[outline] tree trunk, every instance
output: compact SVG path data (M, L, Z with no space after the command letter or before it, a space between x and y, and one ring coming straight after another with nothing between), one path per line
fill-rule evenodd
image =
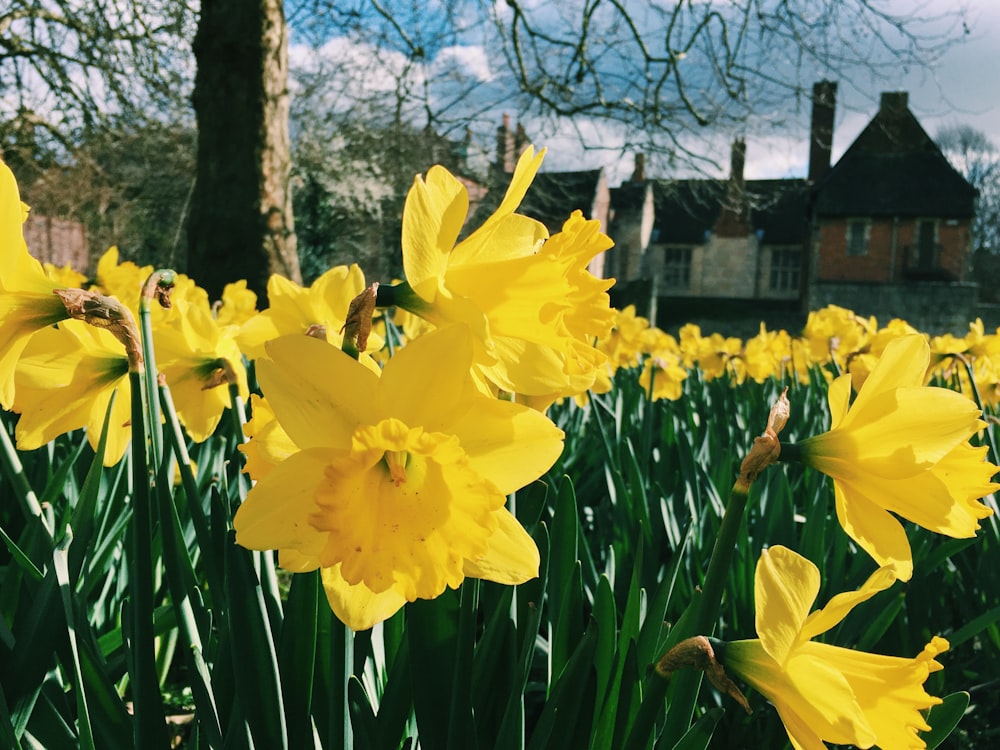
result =
M190 215L188 272L216 300L226 284L243 278L259 297L259 308L266 306L266 282L273 272L301 283L291 205L287 38L287 30L281 0L202 0L199 24L194 44L197 67L193 100L198 124L198 152L197 181Z

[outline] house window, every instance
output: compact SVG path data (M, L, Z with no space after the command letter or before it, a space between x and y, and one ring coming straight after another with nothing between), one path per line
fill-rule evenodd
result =
M937 241L936 222L932 220L919 220L917 224L916 249L916 270L931 270L937 268Z
M852 256L867 256L870 232L870 222L862 219L853 219L848 221L847 226L847 244L846 242L847 255Z
M770 289L776 291L794 291L799 289L801 261L801 251L797 248L774 248L771 252L770 281Z
M690 274L692 249L688 247L668 247L665 251L663 271L663 281L666 289L688 289L690 285Z

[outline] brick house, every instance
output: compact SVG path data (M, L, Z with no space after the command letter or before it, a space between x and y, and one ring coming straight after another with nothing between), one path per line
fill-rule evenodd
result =
M792 327L809 310L835 303L884 320L899 316L928 329L963 329L975 316L976 286L968 283L971 244L969 231L977 192L950 164L907 107L907 93L883 93L880 110L833 167L830 162L837 84L823 80L814 87L808 178L804 179L743 180L746 145L741 139L734 142L728 180L647 180L638 158L634 178L612 193L611 234L621 246L611 251L610 266L619 276L616 304L635 302L663 326L700 315L730 318L755 327L758 320ZM652 208L639 206L639 192L648 185L653 193Z

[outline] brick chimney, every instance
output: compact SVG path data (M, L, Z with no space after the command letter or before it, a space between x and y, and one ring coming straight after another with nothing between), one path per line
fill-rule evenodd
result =
M507 114L503 114L502 124L497 130L497 150L495 167L499 175L512 174L517 156L515 153L516 147L515 140L515 136L510 126L510 116Z
M634 159L634 169L630 179L630 181L640 183L646 181L645 164L645 155L641 153L636 153Z
M831 165L831 161L837 82L825 80L814 83L809 155L808 180L815 184L826 175Z
M901 92L884 92L881 94L880 109L880 113L897 117L905 112L908 108L908 92L903 91Z
M736 138L733 142L731 152L731 168L725 196L720 214L713 229L714 233L720 237L744 237L750 233L747 199L745 187L744 170L746 155L746 146L744 138Z

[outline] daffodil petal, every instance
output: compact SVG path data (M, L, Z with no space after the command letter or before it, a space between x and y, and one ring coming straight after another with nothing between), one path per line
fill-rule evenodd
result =
M284 569L290 572L297 573L303 573L312 571L318 569L320 565L319 557L315 555L307 555L298 550L289 548L290 549L279 549L278 554L278 564Z
M797 639L797 644L804 643L829 630L841 622L854 607L892 586L897 579L893 566L884 566L875 571L858 590L839 593L830 599L826 606L809 614L804 623Z
M819 591L820 583L820 572L812 562L782 546L774 546L761 552L755 576L756 628L765 651L780 664L784 662L797 638L800 630Z
M324 480L326 469L330 461L330 451L322 449L311 449L294 454L278 465L254 486L237 512L233 521L237 543L247 548L260 550L281 549L293 549L308 556L318 556L326 543L328 535L313 526L312 519L318 508L315 499L317 488Z
M898 388L897 390L868 399L867 413L860 414L854 409L851 414L858 414L849 431L852 441L851 461L863 466L865 471L888 477L898 477L911 475L937 462L985 425L979 418L980 411L972 401L956 392L936 387Z
M851 376L848 374L836 378L830 385L828 389L828 400L831 416L831 430L835 429L840 425L847 414L850 406L851 387L852 381Z
M845 488L835 481L836 508L839 521L845 532L881 566L891 566L898 580L907 581L912 575L913 567L911 550L902 526L892 515L852 487Z
M791 656L784 668L792 688L780 697L789 703L793 711L828 742L866 747L871 747L877 739L867 717L858 702L848 681L832 661L814 656L807 652L797 652Z
M537 577L540 560L538 549L534 541L509 511L504 508L493 513L498 526L488 540L488 550L486 554L475 559L466 559L464 563L464 576L483 579L503 584L516 585Z
M379 387L386 413L394 414L408 425L419 425L428 431L441 431L471 406L470 399L477 395L469 375L473 353L473 337L467 326L456 324L426 334L397 351L384 367Z
M508 495L542 475L555 463L563 448L563 432L542 414L527 407L498 400L490 401L483 400L474 411L469 411L450 425L450 430L459 437L470 464L478 474L493 483L503 495Z
M979 519L990 516L993 511L977 499L997 489L997 485L990 481L996 467L982 460L986 449L962 444L931 468L917 475L900 479L887 479L873 475L849 483L853 493L860 493L881 507L929 530L955 538L966 538L974 536L979 527Z
M902 387L922 387L929 362L929 346L922 335L912 334L894 339L887 344L880 359L860 390L851 411L840 425L845 428L852 424L855 415L864 413L868 408L869 401L881 395Z
M455 247L450 260L447 278L449 286L456 277L463 269L474 270L482 264L503 263L526 257L538 252L541 245L549 236L548 230L541 222L519 214L511 214L485 223Z
M366 630L387 619L397 612L406 602L406 598L394 588L390 588L380 593L373 592L362 583L350 584L342 577L339 564L334 566L321 568L322 583L331 609L342 622L354 631Z
M435 165L427 173L426 178L417 177L406 198L403 214L401 242L403 247L403 262L406 279L418 296L429 302L435 301L439 280L444 277L448 259L468 212L468 195L464 186L444 168Z
M377 376L346 354L323 341L302 335L290 335L268 342L266 348L270 359L260 359L257 364L258 379L279 423L296 445L303 449L320 446L349 449L354 428L377 420L376 404L378 381Z

